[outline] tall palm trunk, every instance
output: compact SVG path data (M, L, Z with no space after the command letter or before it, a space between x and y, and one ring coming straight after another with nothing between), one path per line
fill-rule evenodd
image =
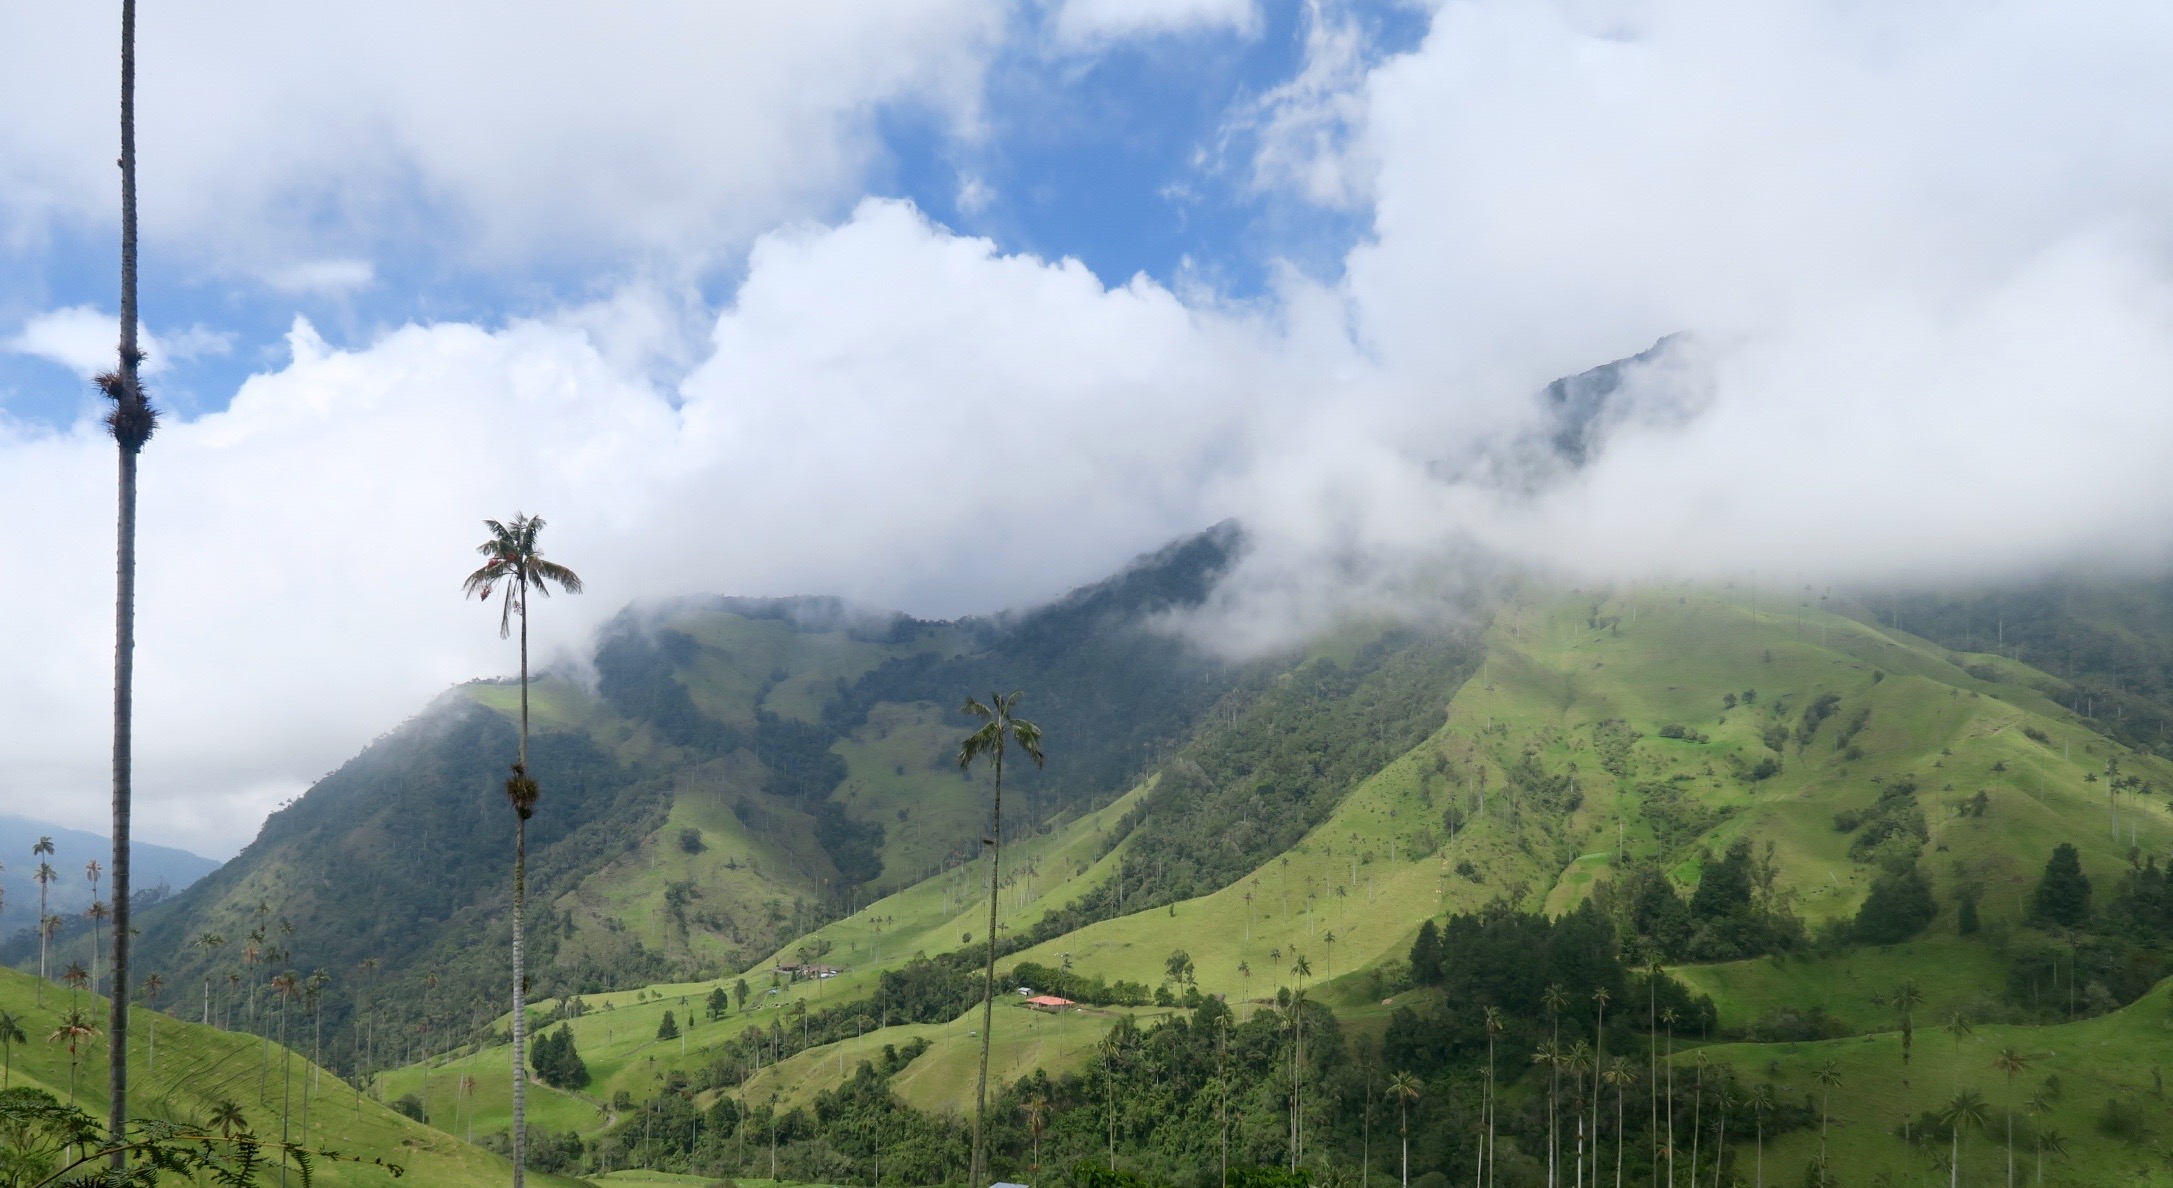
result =
M995 965L997 957L998 900L1000 883L1001 833L1001 784L1003 772L1004 748L1000 740L994 756L994 785L991 820L988 930L986 940L983 1016L971 1161L970 1185L984 1185L988 1165L987 1138L985 1122L987 1082L992 1040Z
M525 999L524 966L525 827L528 813L517 807L512 919L512 1102L511 1155L513 1188L523 1188L525 1181ZM527 582L518 580L512 593L520 596L520 668L521 712L518 779L530 780L528 764L530 714L528 649Z
M1604 1047L1604 1012L1606 1003L1604 999L1599 999L1595 1029L1595 1050L1593 1063L1594 1091L1591 1112L1591 1131L1593 1138L1593 1168L1595 1183L1599 1173L1599 1126L1601 1095L1599 1091L1601 1073L1605 1066Z
M1621 1188L1623 1177L1623 1157L1625 1142L1623 1127L1623 1098L1622 1083L1617 1081L1617 1122L1615 1174L1615 1188Z
M131 821L133 652L135 640L134 606L138 454L149 434L150 422L138 381L137 211L134 109L135 61L135 0L122 0L120 121L121 125L122 222L120 314L116 406L111 424L118 447L118 495L114 730L112 750L112 862L115 940L109 1033L109 1126L116 1145L110 1166L117 1171L124 1167L125 1153L118 1148L127 1126L127 1079Z

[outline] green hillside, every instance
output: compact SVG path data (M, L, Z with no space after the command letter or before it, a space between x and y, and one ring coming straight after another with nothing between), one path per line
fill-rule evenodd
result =
M219 1031L145 1009L132 1015L131 1107L142 1116L203 1124L222 1101L237 1103L251 1127L266 1137L279 1135L283 1116L293 1141L401 1166L407 1174L399 1180L382 1168L329 1160L317 1163L317 1183L339 1186L407 1184L496 1186L506 1183L511 1175L505 1160L405 1118L309 1062L304 1055L253 1036ZM71 1098L70 1055L64 1044L48 1041L72 1002L103 1022L108 1007L104 999L48 985L40 996L35 977L0 968L0 1011L13 1017L29 1041L9 1046L9 1086L42 1089L64 1102ZM78 1048L73 1090L76 1103L104 1118L106 1046L96 1038ZM536 1182L572 1187L581 1181L542 1175Z
M981 811L976 787L955 771L952 711L967 692L1021 686L1059 744L1049 773L1017 772L1009 826L1025 837L1102 808L1134 785L1159 749L1175 747L1244 670L1177 646L1146 624L1161 613L1202 599L1241 539L1229 526L1175 544L1103 582L1028 614L937 624L818 599L696 601L621 615L597 640L594 687L546 674L531 689L542 808L530 826L530 964L537 998L701 978L743 968L812 929L973 858ZM240 996L281 968L325 969L328 1058L343 1069L375 1068L487 1038L502 997L512 825L498 788L515 749L516 686L497 680L456 688L273 815L243 854L185 893L141 912L140 966L184 984L211 977L220 1018L241 1026ZM16 937L4 952L16 967L35 960L35 944ZM63 944L60 960L90 958L85 935Z
M1181 953L1198 990L1266 1002L1295 981L1290 967L1301 953L1356 1043L1433 999L1405 991L1410 940L1421 921L1498 904L1562 914L1591 899L1609 916L1628 911L1616 889L1639 871L1659 871L1688 899L1714 854L1747 840L1767 908L1803 922L1792 952L1672 965L1677 981L1713 1001L1716 1038L1810 1026L1866 1035L1894 1027L1891 986L1917 982L1922 1020L2020 1018L2011 971L2028 942L2025 903L2054 844L2073 843L2098 887L2118 884L2131 858L2173 843L2173 820L2146 787L2173 787L2167 763L2097 734L2060 704L2061 682L2005 658L1958 652L1845 615L1720 591L1651 589L1513 599L1493 617L1478 664L1430 668L1436 724L1369 768L1291 843L1204 893L1168 898L1143 846L1167 862L1233 840L1226 832L1183 835L1166 822L1196 822L1199 809L1151 781L1111 805L1014 843L1002 904L1007 968L1027 962L1082 978L1170 990L1170 958ZM982 887L979 865L949 868L792 941L749 971L754 1006L660 1043L654 1033L666 1009L681 1022L722 979L593 998L571 1028L597 1076L580 1107L547 1115L594 1137L612 1125L607 1093L664 1101L680 1082L699 1104L730 1097L747 1107L820 1108L819 1095L846 1092L862 1060L877 1067L897 1103L938 1117L968 1110L978 1012L884 1025L883 976L955 950L967 971ZM1152 1006L1048 1017L1010 1007L999 1014L996 1065L1004 1077L1088 1073L1117 1016L1171 1017ZM1900 945L1856 944L1847 936L1871 886L1900 861L1922 872L1937 908L1924 934ZM1272 700L1238 686L1222 717L1174 754L1161 779L1195 757L1225 763L1249 713L1292 727L1311 703ZM888 729L838 745L856 773L945 745L944 720L897 707ZM910 813L937 805L970 834L979 790L931 766ZM1353 664L1372 638L1407 655L1417 640L1363 633L1280 665L1290 675L1326 658ZM1800 1037L1713 1049L1751 1080L1753 1052L1811 1050ZM834 979L773 985L772 967L787 959L843 966ZM1858 845L1904 802L1921 818L1921 839L1902 826L1879 846ZM852 1034L789 1038L803 1002L809 1020L859 1023ZM1803 1134L1778 1122L1772 1158L1801 1171ZM776 1064L729 1044L769 1024ZM1982 931L1957 938L1954 912L1969 898ZM441 1095L461 1063L503 1059L491 1048L434 1074ZM1136 894L1155 906L1108 915ZM1250 769L1274 770L1251 739ZM2123 776L2107 795L2109 760Z

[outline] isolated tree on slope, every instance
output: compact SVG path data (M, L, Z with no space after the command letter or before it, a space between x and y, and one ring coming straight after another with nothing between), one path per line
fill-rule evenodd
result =
M2056 847L2048 861L2032 899L2030 916L2033 923L2076 927L2086 922L2090 914L2091 882L2082 871L2077 850L2072 844L2062 843Z
M510 636L516 616L520 625L520 726L518 759L504 788L517 818L512 921L512 1073L513 1113L511 1138L514 1187L524 1185L525 1123L525 1003L523 929L526 823L533 813L541 790L528 771L529 729L528 601L531 590L548 597L552 583L569 593L580 593L584 585L578 575L564 566L545 560L536 542L545 521L518 513L509 526L494 520L484 521L492 535L476 549L487 561L466 578L463 592L487 601L500 585L507 587L501 604L501 639Z
M1023 692L1015 691L1009 695L992 695L989 705L969 698L960 711L983 722L982 726L962 742L958 757L960 770L968 770L977 759L986 758L992 763L994 776L990 836L984 840L991 848L989 910L984 987L984 1013L969 1180L976 1185L985 1183L988 1166L985 1116L994 996L1002 826L1001 796L1004 759L1008 745L1013 741L1039 766L1044 763L1039 726L1013 715Z
M48 963L49 934L46 929L48 914L48 887L57 876L57 872L44 858L54 855L55 849L51 836L41 836L33 848L33 857L40 859L33 875L39 886L39 909L38 928L40 947L39 985L36 1004L42 1008L42 991L44 983L49 978Z

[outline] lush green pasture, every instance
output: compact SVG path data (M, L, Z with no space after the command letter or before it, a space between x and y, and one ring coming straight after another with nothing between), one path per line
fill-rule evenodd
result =
M1814 1072L1831 1060L1841 1083L1831 1091L1830 1159L1847 1184L1947 1184L1947 1171L1935 1164L1949 1149L1943 1142L1912 1148L1899 1137L1904 1117L1941 1109L1963 1091L1975 1091L1989 1103L1987 1126L1967 1131L1959 1182L1977 1185L2006 1184L2006 1126L2011 1113L2015 1123L2017 1183L2036 1183L2033 1135L2040 1126L2063 1135L2067 1156L2046 1159L2045 1183L2065 1185L2168 1184L2173 1174L2162 1152L2173 1131L2162 1079L2173 1058L2173 995L2165 985L2123 1010L2087 1021L2047 1027L1980 1025L1961 1037L1935 1026L1918 1027L1911 1063L1904 1073L1899 1034L1889 1033L1821 1043L1719 1046L1678 1058L1688 1066L1700 1055L1731 1066L1747 1087L1770 1082L1778 1095L1792 1101L1817 1100ZM1798 1183L1819 1142L1815 1131L1792 1133L1769 1144L1765 1156L1768 1183ZM2105 1133L2100 1123L2112 1098L2140 1105L2140 1129L2127 1139ZM2009 1048L2022 1057L2028 1068L2010 1078L1993 1066L1996 1055ZM1754 1166L1754 1152L1746 1144L1738 1150L1739 1168ZM2039 1100L2046 1113L2032 1113L2031 1100Z
M318 1182L343 1188L397 1183L495 1188L511 1178L506 1161L400 1116L294 1052L253 1036L224 1032L140 1008L131 1017L131 1108L144 1116L202 1123L222 1101L239 1104L253 1130L268 1136L285 1132L296 1141L402 1165L408 1174L398 1182L382 1168L330 1162L318 1164ZM0 1010L14 1016L30 1040L10 1047L8 1084L42 1088L66 1102L71 1094L70 1057L64 1045L49 1040L72 1001L96 1017L102 1033L107 1007L104 999L48 985L40 995L36 977L0 967ZM107 1049L102 1036L80 1048L73 1090L78 1105L103 1118ZM534 1175L532 1182L572 1186L579 1181Z
M1697 992L1713 997L1723 1027L1739 1028L1777 1010L1820 1008L1858 1033L1897 1029L1899 1016L1886 1003L1902 981L1915 981L1924 1001L1914 1012L1918 1020L1945 1021L1959 1010L1980 1018L2003 991L2004 971L1997 954L1986 945L1953 937L1931 936L1907 944L1858 948L1828 957L1799 956L1765 957L1726 963L1672 967L1670 973Z

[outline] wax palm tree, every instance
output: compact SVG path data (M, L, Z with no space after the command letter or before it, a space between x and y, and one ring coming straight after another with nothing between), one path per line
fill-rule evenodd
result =
M2040 1187L2043 1183L2043 1161L2045 1154L2049 1152L2057 1158L2065 1158L2067 1151L2064 1135L2054 1129L2045 1129L2038 1132L2036 1144L2037 1148L2035 1180Z
M1400 1182L1403 1188L1408 1188L1408 1106L1421 1096L1423 1086L1419 1079L1408 1071L1398 1071L1391 1075L1385 1088L1385 1095L1395 1100L1399 1108L1399 1131L1401 1142L1401 1167Z
M1326 947L1326 976L1332 980L1333 976L1333 950L1336 940L1334 930L1328 930L1323 937L1323 942Z
M1041 1165L1040 1151L1041 1139L1045 1131L1050 1109L1050 1103L1045 1093L1037 1091L1028 1097L1023 1106L1033 1144L1033 1167L1037 1175ZM1227 1172L1226 1165L1223 1174L1226 1182Z
M1728 1114L1738 1102L1724 1081L1714 1094L1717 1116L1714 1169L1714 1188L1719 1188L1720 1180L1726 1160Z
M1950 1188L1958 1186L1963 1133L1966 1128L1982 1128L1988 1118L1988 1106L1981 1094L1973 1090L1960 1090L1941 1111L1940 1120L1950 1128Z
M1694 1073L1692 1142L1689 1175L1689 1180L1693 1186L1697 1183L1702 1131L1702 1107L1705 1095L1703 1084L1704 1076L1710 1063L1710 1058L1702 1048L1694 1052Z
M1623 1180L1623 1155L1625 1144L1623 1124L1624 1089L1636 1081L1636 1074L1628 1059L1618 1056L1609 1062L1602 1076L1602 1083L1614 1087L1617 1109L1615 1180L1616 1188L1621 1188Z
M90 982L92 976L79 961L71 961L61 974L61 979L71 990L70 1009L76 1008L78 996Z
M2001 1049L1993 1059L1992 1066L2005 1076L2011 1094L2015 1077L2029 1067L2029 1058L2010 1046ZM2013 1131L2014 1111L2011 1104L2006 1111L2007 1186L2013 1188L2014 1182L2014 1164Z
M991 1050L997 945L1002 829L1001 801L1004 758L1013 742L1039 767L1045 762L1039 726L1014 715L1023 693L1018 690L1009 695L993 694L988 705L969 697L960 710L983 724L962 742L957 759L961 771L969 771L975 761L986 758L994 770L989 837L983 840L990 847L989 920L986 947L982 1036L972 1146L970 1178L975 1185L985 1182L988 1163L985 1117L989 1056Z
M1753 1112L1756 1129L1756 1171L1755 1188L1763 1188L1763 1123L1767 1115L1777 1108L1778 1101L1770 1082L1758 1086L1744 1103Z
M1656 955L1648 961L1646 968L1648 996L1648 1093L1650 1106L1648 1123L1652 1154L1652 1166L1656 1172L1660 1162L1659 1089L1660 1082L1658 1052L1659 1013L1657 1007L1657 987L1663 970Z
M116 370L98 376L95 383L113 405L105 421L118 449L117 561L112 764L112 846L115 943L109 1037L109 1125L116 1145L110 1166L118 1173L126 1156L119 1148L127 1128L127 1041L130 932L133 704L138 456L156 429L157 416L140 382L139 369L145 355L139 348L135 118L135 0L122 0L120 106L121 240L119 320Z
M292 1052L287 1043L288 1005L301 993L301 984L294 971L289 970L271 978L271 984L277 996L279 1005L279 1042L282 1048L282 1076L281 1143L288 1142L292 1091L291 1058ZM285 1175L283 1167L281 1181L285 1184Z
M70 1053L69 1105L75 1102L79 1047L97 1035L97 1030L91 1016L79 1008L72 1007L62 1017L57 1028L47 1037L47 1042L64 1043Z
M155 1070L155 1022L157 998L164 988L165 980L159 972L153 972L144 981L142 985L144 995L151 1009L147 1019L147 1068Z
M217 932L207 931L198 936L191 944L204 951L206 965L203 977L203 995L202 1022L208 1026L210 1021L209 1014L209 1002L213 978L211 964L215 959L214 954L227 943L226 938Z
M27 1037L22 1029L21 1020L9 1012L0 1009L0 1090L6 1090L11 1079L13 1045L27 1042Z
M532 592L548 597L553 584L571 595L583 591L582 579L571 569L545 559L536 541L546 521L518 513L510 524L484 520L491 536L476 548L486 562L463 581L464 593L487 601L502 584L506 589L501 604L501 639L510 637L516 616L520 627L520 728L518 758L504 789L517 819L512 904L512 993L511 1048L512 1098L511 1157L514 1188L521 1188L525 1181L525 1013L524 924L526 823L534 812L541 790L528 769L530 720L528 644L529 599Z
M1572 1075L1575 1094L1572 1104L1577 1126L1578 1138L1574 1174L1577 1183L1582 1184L1584 1162L1585 1133L1586 1127L1583 1109L1586 1086L1585 1074L1593 1065L1593 1050L1584 1039L1578 1039L1570 1047L1563 1060L1563 1064Z
M98 930L108 914L98 892L104 869L101 863L94 859L85 864L85 876L90 887L92 903L85 913L85 918L92 921L94 933L94 957L91 967L91 992L96 994L99 983L99 965L102 960L102 939Z
M45 860L56 852L51 836L41 836L33 847L33 857L39 860L33 876L39 887L38 925L40 948L39 982L36 1005L42 1008L42 988L49 976L47 959L49 934L46 930L49 885L57 877L57 871Z
M1924 996L1914 979L1904 979L1889 997L1889 1002L1898 1012L1901 1036L1902 1079L1904 1094L1903 1136L1905 1143L1909 1142L1913 1111L1910 1070L1913 1048L1913 1012L1924 1004Z
M234 1131L238 1129L246 1133L249 1129L245 1115L237 1103L228 1099L220 1102L212 1111L208 1119L209 1125L216 1126L224 1137L231 1137Z
M1666 1030L1666 1053L1669 1059L1666 1065L1666 1093L1667 1107L1665 1152L1668 1166L1668 1181L1671 1185L1674 1181L1675 1136L1674 1129L1677 1107L1674 1084L1674 1065L1673 1029L1679 1018L1674 1007L1661 1010L1659 1018ZM1653 968L1655 978L1659 975L1659 967L1656 961Z
M1532 1064L1547 1070L1550 1082L1548 1107L1549 1115L1549 1141L1547 1182L1551 1187L1556 1181L1556 1169L1554 1163L1555 1107L1554 1087L1559 1078L1559 1069L1565 1056L1557 1042L1550 1040L1535 1047L1531 1057Z
M1595 1028L1595 1052L1594 1056L1595 1086L1600 1073L1606 1067L1604 1048L1604 1017L1606 1007L1612 996L1605 987L1600 987L1591 996L1597 1007L1597 1016ZM1591 1111L1591 1130L1594 1140L1594 1172L1596 1178L1597 1172L1600 1096L1595 1088Z
M1827 1142L1829 1118L1828 1106L1830 1091L1842 1084L1838 1060L1828 1059L1813 1069L1813 1080L1820 1088L1820 1137L1818 1159L1818 1185L1822 1188L1827 1184Z
M1489 1187L1493 1184L1497 1173L1496 1152L1496 1068L1495 1053L1497 1040L1505 1028L1504 1016L1497 1007L1490 1005L1484 1008L1483 1018L1488 1040L1488 1059L1484 1108L1486 1128L1486 1142L1484 1150L1484 1162Z
M1958 1056L1961 1045L1975 1034L1973 1022L1964 1012L1957 1010L1952 1013L1948 1022L1943 1028L1954 1042L1956 1055ZM1958 1059L1955 1068L1955 1083L1959 1091L1962 1074L1960 1063Z
M1560 1077L1564 1055L1560 1042L1559 1019L1561 1010L1568 1002L1567 994L1559 984L1548 985L1542 996L1542 1002L1548 1012L1550 1028L1549 1090L1548 1177L1549 1188L1554 1188L1558 1179L1558 1108Z

